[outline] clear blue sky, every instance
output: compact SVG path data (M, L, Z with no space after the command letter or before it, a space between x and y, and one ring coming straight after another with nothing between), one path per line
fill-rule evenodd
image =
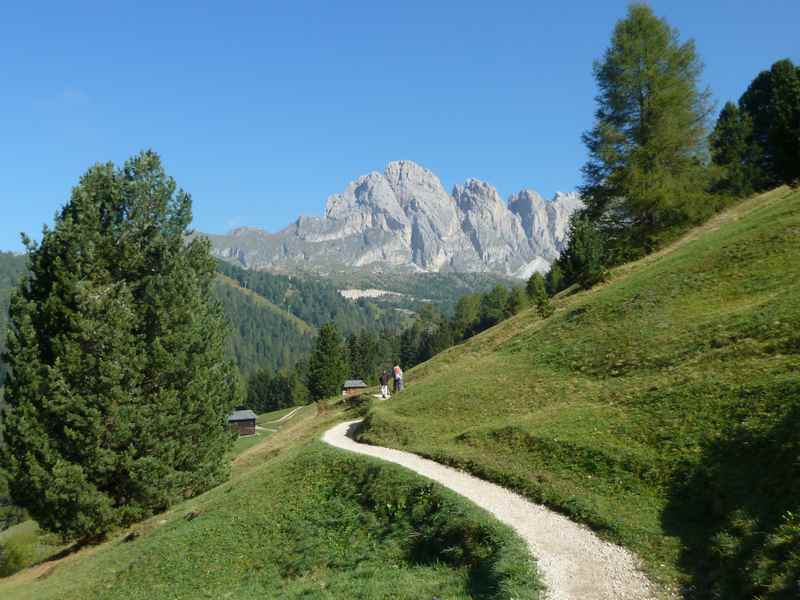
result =
M243 223L278 230L301 214L320 214L327 195L340 191L347 182L394 159L413 159L438 173L447 188L470 176L495 184L502 196L528 186L546 195L576 188L585 154L579 135L591 125L595 90L590 67L607 47L614 22L625 15L627 1L534 2L519 1L287 2L77 2L12 2L5 4L0 21L0 249L20 250L19 231L38 236L85 169L98 160L119 162L143 148L155 148L178 183L194 197L195 228L220 233ZM694 37L706 67L704 78L719 103L737 98L757 72L784 56L800 63L800 3L796 0L653 1L651 5L686 37Z

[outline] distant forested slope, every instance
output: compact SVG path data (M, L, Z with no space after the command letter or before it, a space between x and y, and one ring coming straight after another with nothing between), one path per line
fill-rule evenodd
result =
M292 276L246 270L220 261L217 266L220 276L215 286L215 291L231 324L230 352L243 373L247 374L260 367L268 367L273 370L290 369L307 356L317 329L325 323L333 321L344 335L367 330L376 333L386 330L398 332L410 323L409 310L418 311L424 303L432 302L447 314L461 295L485 291L500 282L509 282L507 278L483 274L409 274L401 277L387 274L360 274L332 279L309 275ZM26 269L26 256L0 252L0 351L4 350L9 299L13 289ZM389 290L400 294L389 298L365 298L355 301L344 298L338 291L343 288L375 288ZM0 360L0 377L6 374Z
M229 341L230 351L241 371L246 374L259 367L268 367L274 371L292 367L306 356L310 350L316 331L313 327L270 302L258 294L240 287L237 282L221 274L215 285L215 293L222 303L225 314L231 325L231 335Z
M405 320L404 314L394 309L384 310L378 307L376 303L363 300L355 302L342 297L335 282L311 275L295 276L282 275L261 271L249 271L221 261L218 264L218 271L236 281L243 287L262 296L274 304L316 328L328 322L335 322L340 331L347 333L367 328L379 328L397 326Z

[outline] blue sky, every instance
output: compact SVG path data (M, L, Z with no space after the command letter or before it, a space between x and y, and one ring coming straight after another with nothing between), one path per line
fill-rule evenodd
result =
M627 1L533 2L480 1L326 2L103 2L12 2L3 8L0 31L0 249L20 250L19 231L37 235L67 198L80 175L95 161L121 161L145 147L160 152L168 170L194 198L195 228L217 233L245 224L276 230L303 214L320 214L327 195L340 191L347 182L394 159L413 159L434 171L448 188L470 176L495 184L503 197L526 186L547 195L576 188L585 154L579 135L591 125L595 90L590 67L607 46L614 23L626 13ZM686 37L694 37L705 66L704 78L718 103L737 98L757 72L784 56L800 63L800 2L793 0L658 1L650 4Z

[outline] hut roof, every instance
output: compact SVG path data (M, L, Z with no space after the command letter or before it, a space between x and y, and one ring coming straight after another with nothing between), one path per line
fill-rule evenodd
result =
M346 380L343 386L345 388L366 388L367 386L363 381L359 379L353 380Z
M232 422L254 420L258 417L252 410L246 409L248 410L237 410L231 413L228 418L228 422Z

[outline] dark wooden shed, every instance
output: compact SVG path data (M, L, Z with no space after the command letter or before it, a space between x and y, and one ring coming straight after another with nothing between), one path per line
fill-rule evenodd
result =
M254 435L256 432L256 415L252 410L246 409L238 409L228 416L228 423L232 431L237 431L240 436Z
M352 396L357 395L363 392L368 386L361 380L346 380L342 387L342 392L344 396Z

